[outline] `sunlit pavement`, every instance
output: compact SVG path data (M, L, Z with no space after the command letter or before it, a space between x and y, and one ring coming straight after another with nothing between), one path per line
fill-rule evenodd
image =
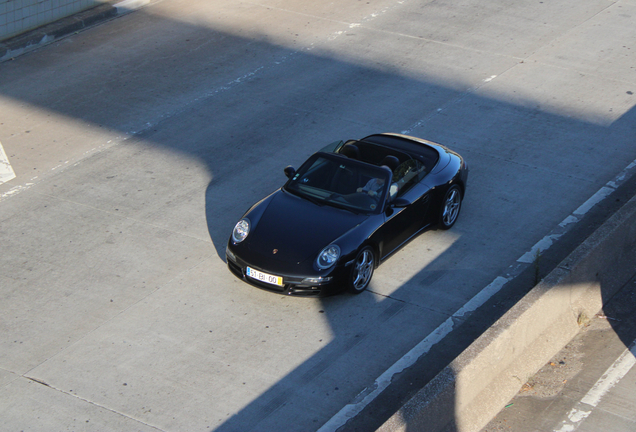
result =
M349 3L189 1L163 0L0 65L0 141L15 177L0 184L0 416L8 430L316 430L375 387L376 380L492 283L511 273L527 253L636 159L633 58L626 41L634 40L633 2L586 1L444 4L410 1L353 2ZM370 291L358 297L340 296L324 300L287 298L260 291L232 277L222 260L230 229L248 206L283 183L282 167L301 163L310 153L337 139L361 137L378 131L404 132L447 144L465 156L470 166L469 190L457 225L449 232L428 231L376 270Z

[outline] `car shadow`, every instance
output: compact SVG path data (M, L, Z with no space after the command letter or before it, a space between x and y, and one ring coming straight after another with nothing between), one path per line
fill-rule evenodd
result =
M592 209L553 246L541 252L540 260L521 271L477 310L461 319L455 319L453 332L434 345L422 359L393 377L391 386L381 393L356 416L341 423L338 431L365 431L378 429L419 391L520 300L541 280L559 265L583 241L591 235L626 202L633 196L636 190L636 177L632 177L609 198ZM428 297L432 301L439 300L439 294L452 286L449 275L461 273L461 279L471 280L477 286L485 287L491 281L480 276L479 268L464 268L456 263L470 260L463 241L457 241L454 245L438 256L387 296L376 285L362 295L376 298L377 304L385 304L383 314L393 317L407 309L403 302L417 304L424 313L440 312L433 307L425 305ZM291 373L238 414L223 423L217 431L268 430L275 425L270 417L293 418L301 392L293 390L307 386L307 380L319 380L327 365L322 362L318 368L312 358ZM604 305L613 297L633 274L633 248L627 250L618 261L603 267L593 280L578 276L570 282L584 287L598 282ZM341 344L338 328L344 328L338 318L338 312L344 304L354 304L362 300L358 297L342 293L339 297L320 299L326 317L335 333L333 342L315 357L328 357L336 362L349 363L356 355L350 355L351 346ZM407 421L405 430L421 431L424 424L427 431L458 431L452 403L446 400L442 409L426 413L411 424ZM471 176L477 171L478 181L469 180L469 188L460 219L453 230L458 230L462 239L479 230L469 219L475 210L475 189L485 190L479 180L481 164L471 163ZM431 226L403 250L397 253L378 269L376 276L408 254L409 249L421 250L422 245L429 241L435 242L446 233ZM606 130L607 136L614 136L619 130L632 130L636 117L634 108ZM500 268L499 274L504 275L519 264L514 261L509 268ZM373 390L376 381L361 391L361 396ZM355 337L369 337L366 333ZM632 341L624 339L626 346Z
M471 84L404 75L390 65L368 66L356 60L314 50L293 49L272 43L265 35L244 37L223 30L190 24L151 14L149 7L133 14L144 25L132 30L117 20L104 24L121 33L109 33L95 46L81 45L82 33L59 43L68 49L62 57L31 54L3 67L2 97L129 136L121 145L137 142L192 160L204 167L211 179L204 192L207 230L220 260L224 260L226 243L234 223L249 206L285 183L283 168L289 164L297 166L321 146L338 139L357 138L377 132L406 132L447 145L465 156L471 169L467 193L459 221L449 233L429 229L378 268L370 291L358 296L341 295L319 300L292 299L288 301L313 302L331 331L331 340L265 391L213 429L219 431L316 430L353 399L346 395L362 393L374 385L367 376L377 377L491 281L514 264L521 246L533 244L574 210L569 204L546 208L544 194L525 194L529 187L549 191L554 196L574 196L576 204L587 199L591 185L597 189L615 174L612 167L603 168L581 188L572 181L554 182L568 165L562 154L587 152L602 143L613 142L612 155L626 157L625 164L636 158L636 150L624 151L633 142L634 108L609 127L538 109L470 93ZM534 284L523 282L528 274L518 277L519 288L506 288L491 301L499 303L499 314L475 314L481 325L461 326L462 332L436 344L419 365L416 384L391 389L374 404L392 399L383 410L365 414L376 428L484 330ZM88 73L80 67L83 59L104 54L103 66ZM64 80L57 83L48 70L68 61ZM137 43L135 31L158 33L152 44ZM41 80L46 88L23 91L22 80ZM598 155L581 156L583 170L598 165ZM368 430L369 422L357 426L355 419L342 430ZM452 408L443 427L453 431ZM438 112L450 100L460 101L453 107ZM228 83L223 78L228 76L240 77ZM378 328L390 329L381 336ZM293 73L297 81L285 78Z

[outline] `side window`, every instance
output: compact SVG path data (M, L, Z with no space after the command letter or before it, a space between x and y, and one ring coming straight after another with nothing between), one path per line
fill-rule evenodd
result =
M393 182L397 183L398 189L398 196L400 196L406 192L421 179L424 169L424 165L419 161L414 159L410 159L400 164L395 170Z
M341 139L340 141L336 141L327 145L320 150L322 152L329 153L333 153L337 152L345 143Z

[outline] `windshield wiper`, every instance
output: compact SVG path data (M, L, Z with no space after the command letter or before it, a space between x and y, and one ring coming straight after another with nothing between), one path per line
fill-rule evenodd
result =
M327 204L331 206L349 211L357 215L361 213L355 210L349 206L344 205L336 202L334 201L326 201Z
M285 187L283 190L303 199L305 199L319 206L324 206L325 202L318 199L302 193L300 191Z

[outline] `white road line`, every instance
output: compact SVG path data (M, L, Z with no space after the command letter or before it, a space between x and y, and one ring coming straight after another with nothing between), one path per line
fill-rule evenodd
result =
M621 355L605 372L588 392L567 415L568 419L563 422L560 429L554 431L556 432L574 432L580 425L592 412L593 408L597 407L604 395L616 385L636 364L636 339Z
M595 194L578 208L578 209L574 211L573 215L582 215L586 213L598 203L611 194L615 189L608 184L602 188Z
M531 265L536 257L549 248L552 244L577 223L584 214L608 196L627 179L634 175L636 168L636 160L632 162L611 181L604 186L582 205L560 223L552 232L537 243L517 260L518 264L511 266L507 275L497 277L450 317L375 380L373 385L363 390L351 403L346 405L318 430L318 432L329 432L334 431L343 426L351 419L360 413L368 405L384 390L389 386L395 376L414 364L417 360L430 351L433 346L449 334L453 329L456 320L460 319L476 310L500 290L504 286ZM577 411L573 410L570 417L583 419L590 414L583 410ZM566 428L556 432L566 432L571 430ZM633 355L634 343L631 348Z
M320 428L317 432L331 432L336 430L342 426L350 419L356 416L382 392L390 385L394 376L411 366L423 355L427 353L433 346L444 338L452 331L454 323L452 317L446 320L423 340L384 372L375 382L373 386L366 389L358 395L352 403L345 406L339 412Z
M8 159L1 143L0 144L0 185L11 180L16 177L15 173Z
M567 225L578 222L580 218L588 212L597 204L602 201L617 189L620 184L633 173L630 172L636 168L636 161L633 161L612 180L610 181L579 207L569 216L559 224L560 230L555 230L550 234L546 236L534 245L530 250L520 257L517 261L521 263L529 264L534 262L541 253L546 250L568 230Z
M552 234L547 236L546 236L534 245L530 250L520 257L517 261L521 263L527 263L525 264L533 263L542 252L550 248L553 243L560 238L562 234ZM564 226L568 224L564 219L558 226Z
M124 0L113 5L117 10L117 14L122 14L131 12L149 4L151 0Z
M437 343L449 334L454 328L455 320L477 309L508 282L506 278L498 277L490 284L468 302L454 314L447 319L423 340L395 363L376 380L374 386L364 391L357 396L354 403L346 405L341 411L328 422L320 428L318 432L328 432L336 430L358 414L385 389L390 385L394 376L411 366Z
M636 339L606 371L600 379L595 384L581 401L583 403L591 406L596 407L604 395L622 379L636 363Z

